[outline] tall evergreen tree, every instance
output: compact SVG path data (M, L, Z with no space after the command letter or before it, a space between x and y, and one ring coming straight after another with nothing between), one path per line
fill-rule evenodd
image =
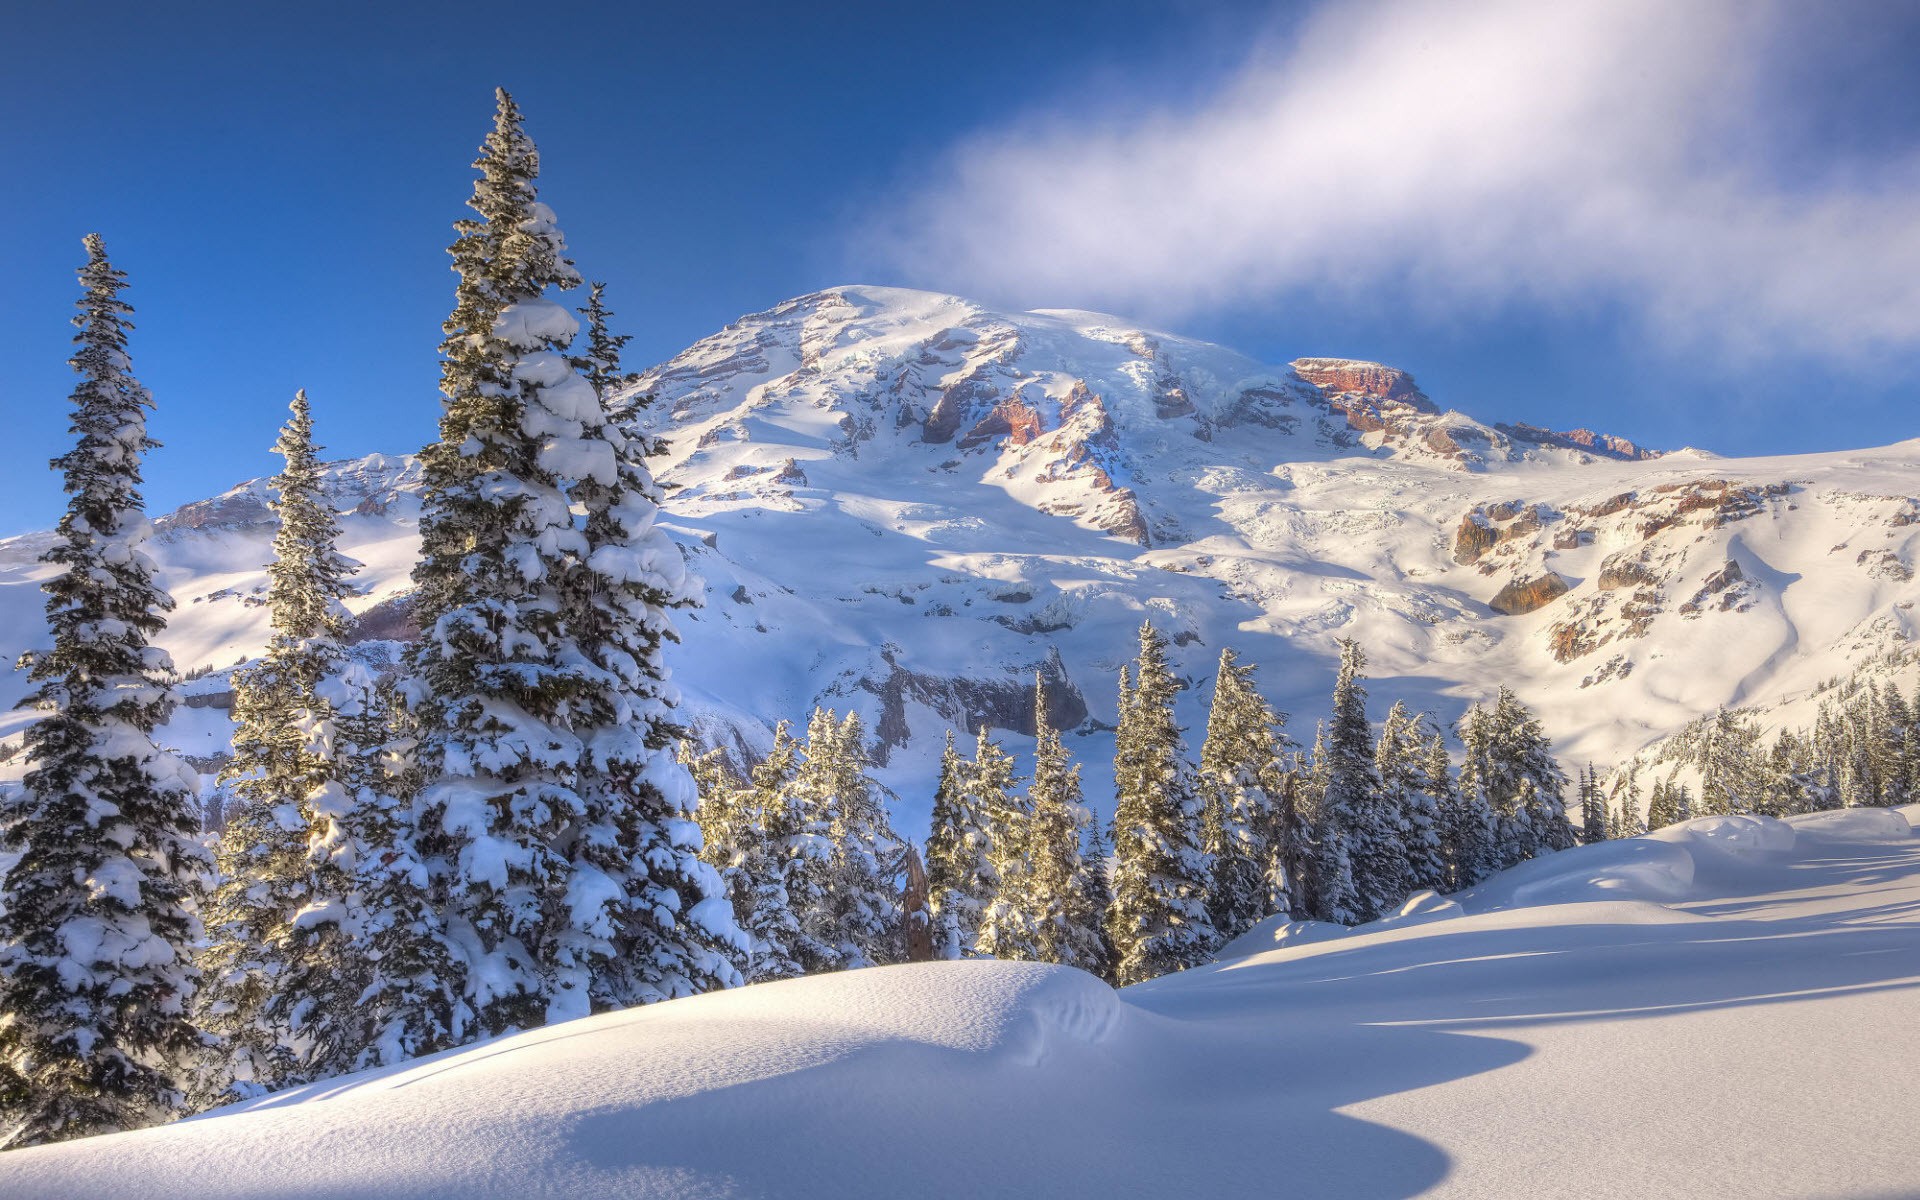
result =
M1340 666L1333 695L1333 710L1327 732L1325 790L1321 805L1322 860L1318 892L1325 919L1349 925L1369 921L1391 910L1412 889L1398 816L1384 796L1375 767L1373 740L1365 708L1366 694L1360 678L1366 660L1356 641L1342 638ZM1347 865L1344 881L1339 870L1342 857Z
M574 903L576 928L569 933L571 965L593 1008L618 1007L689 995L740 982L733 963L746 946L718 876L701 860L697 826L689 819L698 791L670 748L681 733L672 718L680 697L662 657L665 645L678 640L670 611L697 604L699 591L676 547L656 524L662 496L645 460L664 451L664 444L637 427L644 399L627 404L620 420L608 414L615 387L626 381L618 357L627 337L609 334L602 285L595 284L584 312L590 322L583 374L594 398L581 421L581 448L593 452L564 472L571 500L583 510L584 552L562 578L561 603L588 663L572 726L584 745L579 787L587 818L563 846L571 862L573 896L589 891L606 896L597 922L582 922Z
M1610 839L1609 809L1607 797L1595 767L1590 762L1581 774L1579 782L1579 793L1582 813L1581 840L1588 844Z
M984 953L1076 967L1104 978L1112 965L1104 931L1105 881L1097 874L1105 865L1082 852L1082 833L1093 828L1092 814L1081 803L1080 772L1048 719L1044 681L1035 675L1036 766L1018 824L1022 836L995 843L1000 887L982 930L981 947Z
M97 235L88 235L72 367L81 378L72 394L75 447L51 463L61 473L69 505L42 560L57 569L42 585L52 646L25 661L34 689L20 706L39 715L26 732L24 787L10 794L0 824L0 842L15 855L0 886L0 1147L29 1145L148 1125L179 1111L187 1068L200 1042L188 1019L199 977L186 956L202 931L191 900L206 862L196 836L195 777L152 739L173 710L172 663L153 642L173 604L154 580L155 566L141 546L149 530L140 492L142 458L157 445L145 432L151 397L133 376L126 346L132 308L118 296L126 285Z
M1197 781L1205 811L1203 849L1213 858L1214 868L1208 891L1210 920L1220 941L1229 941L1285 904L1275 885L1285 877L1278 861L1279 811L1274 794L1283 751L1279 718L1252 683L1253 665L1239 663L1230 647L1221 653Z
M273 480L270 507L278 521L267 595L272 631L261 662L235 676L233 756L221 773L226 818L215 854L218 879L205 913L209 943L200 963L205 979L196 1018L203 1029L222 1040L226 1082L213 1078L198 1102L208 1105L346 1071L360 1048L353 1043L357 957L348 912L351 884L341 862L323 849L345 789L333 710L322 694L345 665L346 598L356 564L337 552L338 521L325 496L309 401L302 389L274 447L286 464Z
M1107 929L1114 949L1116 981L1123 986L1203 963L1219 942L1207 910L1206 893L1213 867L1202 847L1204 812L1194 789L1181 732L1173 714L1178 685L1166 662L1166 640L1148 621L1141 625L1139 654L1131 682L1123 668L1121 713L1116 735L1113 900L1108 910Z
M1463 788L1455 778L1450 754L1441 730L1432 729L1424 753L1424 774L1427 786L1436 799L1447 890L1459 890L1483 879L1491 860L1494 834L1494 816L1480 793Z
M1375 749L1375 765L1385 806L1397 816L1399 838L1405 861L1404 882L1409 891L1424 889L1441 890L1447 886L1448 874L1442 839L1442 798L1450 789L1444 777L1436 784L1430 773L1428 738L1424 734L1421 719L1408 711L1402 702L1396 701L1388 714Z
M826 854L818 866L823 873L822 901L797 914L805 932L836 968L854 968L898 962L904 957L895 864L905 846L889 824L879 790L868 775L862 723L853 711L838 719L832 710L816 710L809 726L805 761L794 784L802 809L826 840Z
M430 888L429 872L420 855L414 798L421 788L412 751L416 730L398 698L394 681L377 682L366 669L351 664L322 685L322 698L334 713L333 746L340 790L318 814L323 821L310 842L310 855L332 861L350 880L348 911L355 959L342 970L358 990L352 1009L356 1023L351 1070L393 1065L464 1042L473 1019L463 995L456 954Z
M950 730L934 799L926 865L933 922L935 956L953 960L976 952L979 926L998 886L992 864L991 815L980 807L975 765L960 757Z
M690 782L668 753L674 695L659 656L672 636L669 612L692 595L677 553L654 525L657 499L639 449L611 425L594 387L566 352L579 325L547 292L579 284L552 212L535 198L539 158L510 96L501 91L493 130L482 147L470 219L455 225L456 306L445 327L441 439L423 451L422 559L414 574L423 636L413 652L419 762L427 783L419 798L424 857L466 966L466 998L483 1033L526 1027L603 1007L689 993L733 980L726 949L737 937L716 875L698 860Z

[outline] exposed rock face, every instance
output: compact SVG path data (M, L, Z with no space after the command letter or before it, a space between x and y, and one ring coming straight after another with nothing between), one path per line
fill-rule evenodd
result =
M1037 438L1043 430L1042 414L1018 395L998 401L956 444L961 449L971 449L1003 436L1011 447L1024 446Z
M1737 562L1729 557L1721 568L1708 576L1694 596L1678 609L1685 616L1696 617L1711 605L1722 611L1743 611L1751 606L1748 599L1753 587ZM1711 604L1717 598L1717 605Z
M1489 607L1503 615L1520 615L1535 611L1568 592L1571 588L1567 581L1554 572L1530 579L1512 581L1502 588L1489 602Z
M1665 452L1642 448L1627 439L1582 428L1569 431L1555 431L1524 423L1504 424L1495 427L1516 439L1571 449L1579 449L1601 456L1626 461L1644 461L1660 457Z
M383 640L410 642L417 640L421 633L415 617L413 595L408 593L383 601L358 615L346 639L349 644Z
M1334 396L1351 394L1384 401L1395 401L1428 413L1437 411L1429 400L1418 390L1411 375L1399 369L1372 362L1329 358L1300 358L1289 365L1298 377Z
M1455 561L1463 565L1473 564L1487 552L1499 544L1524 537L1541 530L1544 520L1541 508L1512 501L1476 508L1463 517L1455 536Z
M905 744L913 734L906 714L909 701L924 705L948 720L958 732L972 733L984 726L1031 736L1035 734L1033 678L1031 670L1018 677L1005 676L948 678L917 673L898 664L896 646L887 646L880 654L888 672L879 678L860 678L854 686L879 698L881 711L873 729L879 745L874 757L883 766L891 749ZM1083 693L1068 676L1057 649L1050 649L1045 659L1033 666L1046 682L1049 723L1056 729L1073 730L1087 721L1088 709Z

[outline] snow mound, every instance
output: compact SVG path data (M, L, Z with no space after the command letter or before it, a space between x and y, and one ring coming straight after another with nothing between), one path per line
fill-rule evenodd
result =
M1522 863L1454 897L1467 913L1484 913L1510 908L1597 901L1677 902L1692 897L1696 863L1687 848L1667 841L1633 838L1573 848Z
M1914 827L1902 810L1878 808L1856 808L1806 814L1787 818L1787 822L1797 831L1829 841L1864 842L1913 837Z
M1311 944L1347 936L1354 931L1348 927L1328 922L1290 920L1284 913L1267 918L1227 943L1216 953L1214 961L1223 962L1273 950Z
M1796 828L1788 822L1769 817L1749 815L1725 815L1704 817L1678 823L1645 835L1649 839L1685 846L1694 851L1736 857L1748 857L1759 854L1781 853L1794 849Z

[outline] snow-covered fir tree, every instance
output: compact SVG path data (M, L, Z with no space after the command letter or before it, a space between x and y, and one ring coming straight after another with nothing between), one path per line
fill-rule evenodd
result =
M1072 763L1058 731L1049 723L1044 686L1036 676L1036 758L1029 799L1032 816L1034 865L1030 911L1035 915L1037 960L1080 968L1102 978L1111 978L1113 958L1104 923L1108 894L1105 851L1093 813L1083 803L1079 764Z
M394 1065L465 1041L473 1016L464 999L454 949L447 937L444 917L434 902L427 868L419 853L413 798L421 789L412 749L416 730L399 700L394 681L380 681L360 665L351 663L321 685L321 696L334 714L333 747L339 786L316 811L321 821L310 844L310 855L331 861L349 879L348 921L354 935L353 962L344 969L356 986L351 1070Z
M1424 756L1424 775L1429 792L1435 797L1441 837L1441 849L1445 867L1445 890L1458 890L1476 883L1488 873L1492 861L1495 826L1493 814L1481 793L1464 789L1454 775L1452 762L1443 733L1434 728L1427 741Z
M1365 709L1366 694L1360 678L1366 659L1354 639L1341 639L1341 660L1334 691L1332 713L1328 725L1320 836L1323 858L1317 890L1325 919L1351 925L1369 921L1391 910L1412 889L1399 817L1382 790L1375 766L1373 738ZM1347 861L1347 880L1340 879L1339 856Z
M1019 793L1014 761L983 723L979 732L972 774L975 804L986 814L988 823L988 862L994 890L983 909L974 950L984 956L1017 961L1038 961L1038 918L1034 911L1036 836L1032 795Z
M1219 943L1205 903L1213 865L1202 847L1204 811L1192 779L1181 730L1175 721L1174 702L1180 686L1166 662L1166 640L1148 620L1141 625L1138 656L1131 679L1123 668L1115 756L1116 809L1113 827L1112 901L1107 911L1107 928L1115 959L1115 982L1124 986L1203 963Z
M809 970L855 968L901 961L904 955L898 891L893 878L904 845L888 821L882 793L869 776L863 725L851 710L841 719L831 710L816 709L809 725L805 757L794 784L801 811L826 840L826 855L812 864L822 884L818 898L796 914L810 943L828 958Z
M811 942L801 926L799 912L825 912L829 907L826 893L829 846L824 824L812 825L803 813L795 788L803 749L784 720L775 728L772 748L752 769L746 786L729 790L716 778L711 789L703 783L700 817L707 838L702 854L723 873L738 924L746 936L741 972L749 982L796 977L811 968L826 969L827 951Z
M1494 853L1487 873L1506 868L1546 852L1572 847L1577 839L1565 815L1564 792L1566 777L1552 758L1549 743L1537 719L1508 688L1502 687L1492 708L1473 707L1461 723L1465 754L1460 783L1462 793L1482 796L1495 819Z
M1203 847L1215 863L1208 893L1210 919L1221 942L1228 941L1286 904L1277 842L1282 834L1275 794L1283 756L1282 721L1253 685L1253 665L1239 663L1230 647L1221 652L1197 778L1205 813Z
M926 856L935 956L952 960L975 952L980 924L998 886L991 862L991 815L978 807L973 765L960 755L949 730L932 807L932 822Z
M1579 794L1582 817L1580 836L1583 843L1589 844L1610 839L1611 833L1608 799L1596 768L1590 762L1579 777Z
M573 976L574 1014L686 996L741 982L733 962L746 946L720 878L700 857L696 788L671 749L680 733L672 718L680 696L662 656L666 644L678 641L670 610L694 606L701 592L677 548L657 525L661 496L645 460L662 452L664 446L632 424L645 400L628 402L621 422L608 415L613 389L625 381L618 354L627 338L609 334L603 285L595 284L584 312L590 322L582 371L593 400L579 423L581 463L559 468L570 483L569 497L583 512L584 551L562 578L561 599L579 647L590 661L575 705L574 730L585 746L577 784L586 815L564 847L572 865L568 903L574 921L560 952ZM591 896L598 898L598 917L584 917Z
M140 489L143 455L158 444L145 433L150 394L135 380L127 351L131 307L119 297L126 280L109 262L100 236L89 235L72 365L80 379L71 396L74 448L54 461L69 502L43 561L55 569L42 585L51 644L25 661L33 689L20 706L37 715L24 736L26 773L0 815L0 842L11 856L0 889L0 1147L23 1146L145 1126L179 1113L189 1066L201 1043L188 1018L199 980L188 954L203 933L192 902L207 863L196 835L195 776L152 739L173 710L172 661L153 642L173 604L155 581L155 565L141 546L149 531Z
M1671 779L1656 782L1650 797L1647 818L1648 830L1657 830L1676 823L1692 819L1695 814L1693 797L1688 786Z
M344 604L357 565L337 552L338 521L324 494L309 400L299 391L273 450L284 459L269 506L278 521L266 599L272 631L261 661L235 676L233 756L220 774L225 819L216 850L217 881L204 912L209 943L199 961L204 977L196 1018L201 1028L221 1041L220 1070L212 1073L196 1102L208 1106L343 1072L356 1056L353 1013L359 993L349 878L337 856L325 850L330 826L338 826L346 790L333 709L322 693L347 663L343 642L349 619Z
M502 90L470 204L479 216L455 225L456 308L444 327L441 438L423 451L422 559L414 574L423 635L411 658L419 738L421 849L466 969L463 985L480 1033L532 1026L606 1006L685 994L732 981L726 946L737 936L715 872L699 861L691 782L669 753L673 694L658 652L672 636L669 612L692 595L678 554L653 524L657 506L643 451L611 426L598 393L567 352L579 324L547 291L579 284L552 211L536 199L538 156L511 98Z
M1638 766L1631 766L1623 772L1616 772L1608 797L1611 824L1610 837L1616 839L1637 836L1647 830L1641 818L1642 808Z
M1442 843L1441 801L1448 788L1444 778L1436 789L1428 757L1429 740L1422 719L1409 711L1403 703L1396 700L1384 722L1375 750L1375 765L1385 805L1398 816L1399 834L1405 857L1405 884L1410 891L1422 889L1443 890L1448 884L1447 862Z

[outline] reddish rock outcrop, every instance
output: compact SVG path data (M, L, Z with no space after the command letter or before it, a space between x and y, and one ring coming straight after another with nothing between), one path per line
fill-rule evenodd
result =
M1503 615L1519 615L1535 611L1570 591L1570 585L1556 573L1550 572L1544 575L1526 580L1514 580L1501 589L1489 602L1489 607Z
M1289 364L1297 376L1331 395L1356 394L1379 400L1400 402L1425 412L1438 411L1418 389L1409 373L1392 367L1365 361L1328 358L1300 358Z
M1006 437L1011 446L1023 446L1036 439L1043 430L1042 415L1023 399L1017 396L1000 401L955 444L961 449L971 449L999 437Z

